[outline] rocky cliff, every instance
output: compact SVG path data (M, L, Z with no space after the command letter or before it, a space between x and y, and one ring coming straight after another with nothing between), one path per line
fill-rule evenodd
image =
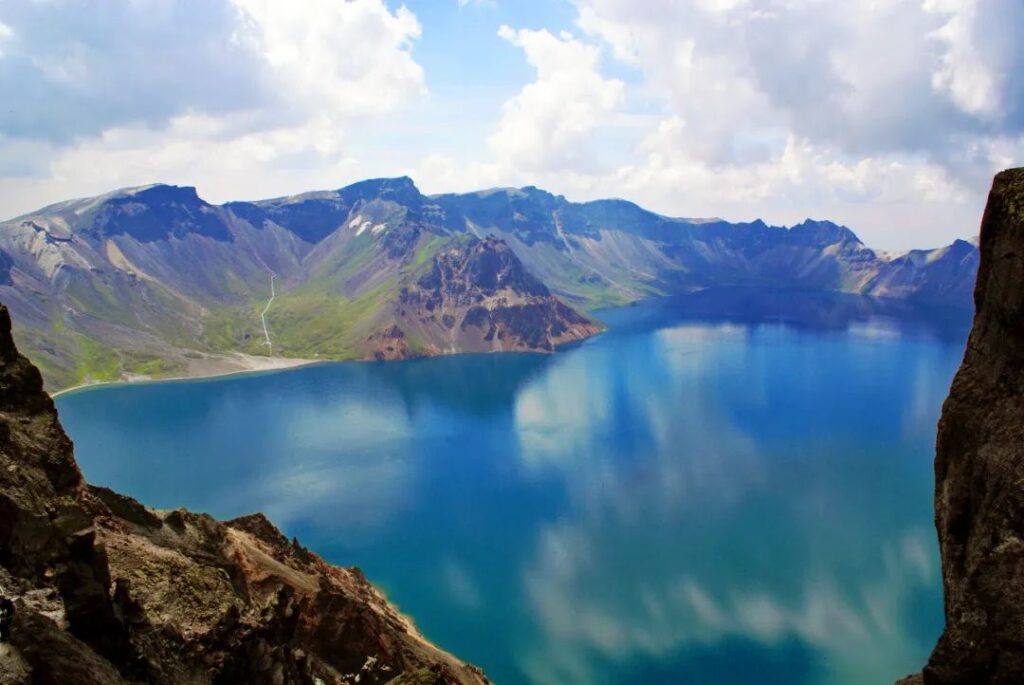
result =
M226 522L183 510L154 511L127 497L85 484L38 369L15 349L8 310L0 304L0 593L15 599L17 609L10 644L0 644L0 684L253 684L434 683L480 685L488 682L480 671L429 644L356 569L332 566L281 533L260 513Z
M980 242L981 260L974 295L976 313L962 365L955 377L939 421L935 467L935 518L942 558L946 628L922 673L901 682L931 685L1009 685L1024 682L1024 168L1005 171L996 176L982 222Z

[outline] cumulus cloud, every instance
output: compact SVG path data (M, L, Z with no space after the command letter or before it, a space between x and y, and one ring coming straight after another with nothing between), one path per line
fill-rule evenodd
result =
M886 249L931 246L974 234L991 174L1024 158L1024 49L1014 32L1024 21L1020 0L868 0L850 3L791 0L575 0L574 31L503 25L493 42L519 49L532 74L503 92L510 71L480 72L487 82L458 84L494 105L464 113L458 96L425 98L427 75L414 54L413 45L434 28L428 11L425 26L409 9L379 0L320 0L288 5L268 0L217 0L199 5L172 0L118 3L102 11L66 0L41 3L9 3L0 8L0 85L9 96L0 112L0 204L6 216L66 197L159 180L196 184L214 200L292 192L354 180L362 175L412 173L431 191L467 190L490 185L538 185L577 199L623 195L663 213L793 223L811 215L848 223L870 243ZM481 59L481 44L452 44L444 48L465 59ZM453 120L468 121L464 137L435 135ZM508 20L517 15L488 0L460 0L459 5L485 4ZM398 116L409 103L426 103L422 118Z
M970 0L927 0L923 5L897 1L844 3L750 1L723 3L659 0L639 6L624 0L576 0L580 26L610 44L619 58L641 69L647 86L667 99L674 114L688 121L694 141L711 136L714 145L695 146L693 152L710 161L728 160L743 151L744 139L759 130L762 138L784 131L852 153L931 152L941 156L955 134L993 132L1020 133L1015 111L1018 105L1002 96L1019 90L1021 50L997 24L1019 25L1024 9L1012 0L977 3Z
M411 42L422 34L420 25L414 14L402 5L392 14L380 0L352 0L342 3L332 0L310 0L300 4L276 2L272 0L231 0L244 16L233 37L237 42L250 46L264 57L282 93L288 99L299 98L306 106L328 112L338 117L374 114L388 111L412 94L425 91L423 70L410 53Z
M536 71L536 80L524 86L518 94L504 103L501 120L488 141L498 160L518 169L530 171L543 170L585 169L589 163L587 139L594 130L608 123L610 115L623 101L624 84L620 80L604 78L599 71L600 52L597 47L581 42L565 31L555 35L546 30L519 30L503 25L498 32L500 37L523 50L527 61Z
M192 109L217 114L254 106L272 95L258 68L260 56L230 38L237 28L237 11L228 3L205 3L194 5L159 1L134 3L114 3L100 11L88 4L67 2L8 3L3 6L0 69L0 82L6 95L4 107L0 109L0 129L10 138L30 138L65 144L76 137L100 134L105 128L136 122L159 125L172 116Z
M359 122L397 110L426 93L424 72L412 56L412 44L422 34L418 19L403 6L391 11L382 0L318 0L290 6L264 0L222 0L197 5L170 0L117 3L101 12L81 3L59 1L4 5L0 33L0 84L9 96L0 112L0 174L5 177L0 201L23 211L37 194L40 202L158 180L199 185L215 198L246 197L319 187L327 180L353 177L355 160L346 151L348 129Z
M975 233L991 173L1024 157L1024 52L1010 27L1024 23L1024 5L1010 0L941 0L841 3L765 0L652 0L641 5L629 0L573 0L580 35L502 28L500 37L522 49L536 76L506 100L489 140L491 157L459 161L438 153L419 165L428 185L443 177L447 188L467 189L484 183L542 185L579 199L622 195L669 214L715 216L792 223L809 216L827 216L850 224L871 244L888 249L938 245Z
M932 73L932 85L937 91L946 95L964 111L983 121L993 122L995 131L1018 133L1024 122L1024 104L1020 101L1024 92L1024 53L1012 27L1019 27L1024 21L1024 7L1019 3L1000 0L925 0L923 7L927 12L943 17L944 24L928 36L941 45L940 66Z
M100 12L89 6L70 2L24 3L6 6L0 37L4 49L0 77L6 93L15 93L0 112L0 127L8 137L41 139L56 143L97 134L112 127L141 124L157 127L185 114L238 115L240 124L259 127L302 123L312 111L337 119L386 111L425 88L423 70L412 58L409 45L422 31L414 15L404 7L392 12L379 0L317 0L294 7L262 0L226 0L195 5L167 0L151 0L135 3L118 3Z
M639 89L662 106L661 121L651 127L633 160L619 168L616 179L664 209L687 202L715 214L768 215L768 219L796 220L796 214L772 212L772 206L803 207L807 213L823 209L839 219L862 218L869 203L877 217L867 232L907 246L898 228L909 228L909 242L929 244L972 233L992 171L1020 159L1024 130L1021 114L1024 51L1009 28L1024 23L1024 6L1010 0L926 0L922 4L892 0L859 3L783 2L772 0L653 0L640 6L627 0L574 0L585 38L608 45L617 60L639 72ZM915 226L903 221L913 206L923 208ZM920 237L928 229L937 235L932 239Z

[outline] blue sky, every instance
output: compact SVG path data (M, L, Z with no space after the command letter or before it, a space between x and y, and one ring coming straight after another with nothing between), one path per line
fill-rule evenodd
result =
M992 173L1024 158L1024 47L1015 33L1024 23L1024 4L1017 0L626 0L304 0L114 1L100 5L72 0L8 0L0 5L0 85L7 99L0 111L0 215L9 217L57 200L159 181L195 186L210 201L273 196L336 187L370 176L410 175L428 193L533 184L576 199L622 196L666 214L793 224L808 216L846 222L874 247L896 250L932 246L975 235Z

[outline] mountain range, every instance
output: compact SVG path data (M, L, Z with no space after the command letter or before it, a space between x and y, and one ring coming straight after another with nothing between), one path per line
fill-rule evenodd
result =
M86 382L224 372L316 359L389 359L473 351L546 351L601 331L598 310L645 298L717 287L764 287L857 293L968 308L979 256L975 243L959 240L943 248L889 256L868 248L850 229L828 221L809 220L791 227L662 216L620 199L576 203L534 187L427 196L404 177L368 180L342 188L259 201L209 204L193 188L158 184L55 204L0 224L0 299L13 311L19 345L37 361L51 391Z

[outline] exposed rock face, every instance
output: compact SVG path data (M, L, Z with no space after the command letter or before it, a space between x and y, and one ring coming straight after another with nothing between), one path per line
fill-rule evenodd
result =
M182 510L159 513L113 491L86 485L74 460L72 444L61 427L38 370L14 348L7 309L0 305L0 592L15 599L17 608L10 645L0 645L0 684L242 683L262 685L415 682L478 685L488 682L481 672L434 647L355 569L331 566L294 541L289 542L263 515L255 514L224 523Z
M976 313L963 362L954 380L939 421L936 462L936 521L942 557L946 628L922 674L905 680L933 685L1009 685L1024 682L1024 169L1013 169L996 175L980 231L981 264L974 294Z
M432 269L415 283L403 289L396 317L422 338L443 344L434 353L457 350L492 351L551 351L558 345L586 338L600 331L600 327L564 304L538 279L529 272L504 241L490 237L482 240L472 239L466 244L449 249L435 256Z
M404 331L396 324L392 324L367 337L368 347L375 360L391 360L404 359L411 356Z

